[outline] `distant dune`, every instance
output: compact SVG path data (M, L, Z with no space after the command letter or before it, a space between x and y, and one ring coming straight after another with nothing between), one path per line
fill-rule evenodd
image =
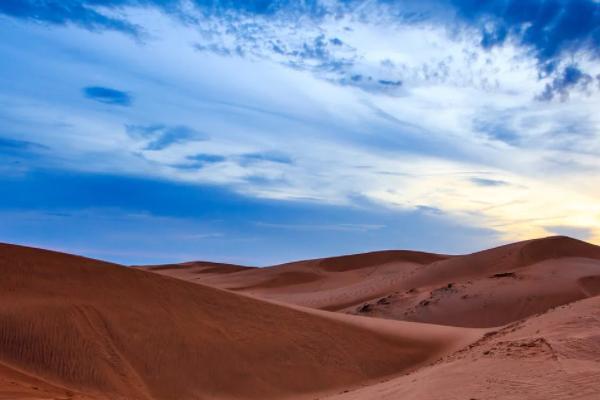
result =
M422 266L437 261L444 260L449 256L409 251L383 251L376 252L295 262L269 267L241 271L237 273L224 275L199 276L183 272L189 269L183 263L180 269L158 270L152 271L162 274L261 297L294 304L327 310L338 310L387 293L395 288L412 273Z
M0 243L0 399L136 399L145 400L228 399L407 399L411 400L520 399L600 399L600 247L566 237L552 237L516 243L468 255L451 256L408 251L387 251L303 261L263 268L197 261L180 264L128 267L56 252Z
M167 275L174 276L264 298L326 310L333 310L375 317L469 327L491 327L503 325L557 306L599 294L595 278L600 272L600 247L566 237L557 236L511 244L473 254L452 256L404 251L388 251L297 262L265 268L239 271L233 274L189 277L174 270L156 271Z
M255 269L255 267L251 267L232 264L198 261L194 261L175 264L148 265L138 267L134 266L132 267L154 272L184 280L192 281L199 280L204 280L210 277L237 272Z

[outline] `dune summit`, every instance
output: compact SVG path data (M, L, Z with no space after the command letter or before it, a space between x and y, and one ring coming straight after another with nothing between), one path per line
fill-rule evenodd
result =
M129 267L77 256L8 244L0 244L0 399L368 399L534 399L600 399L600 296L600 247L565 237L553 237L516 243L468 255L451 256L408 251L388 251L304 261L263 268L205 262Z

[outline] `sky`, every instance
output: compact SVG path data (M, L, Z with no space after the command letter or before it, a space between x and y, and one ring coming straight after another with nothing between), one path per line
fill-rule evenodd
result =
M208 260L264 266L293 260L384 249L403 248L452 254L470 252L514 241L561 234L600 244L600 0L369 0L278 1L260 0L1 0L0 11L0 241L54 249L127 264Z

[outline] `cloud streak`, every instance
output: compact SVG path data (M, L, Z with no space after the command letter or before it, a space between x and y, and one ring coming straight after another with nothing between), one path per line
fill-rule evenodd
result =
M129 136L136 140L144 141L144 150L153 151L158 151L163 150L175 144L184 143L192 141L203 141L208 140L209 136L190 127L184 125L174 126L167 126L159 124L145 126L131 125L126 125L126 131ZM190 156L191 159L198 158L198 156ZM195 161L202 161L197 159Z
M89 86L82 89L83 94L86 98L102 103L111 105L126 106L131 106L133 101L133 97L129 93L122 91L110 88L98 86Z
M135 34L139 31L136 26L121 18L108 16L94 8L99 4L94 1L80 1L74 0L54 1L44 0L40 1L30 0L5 0L0 3L0 12L12 17L48 24L63 25L71 23L92 30L102 30L106 29L115 30L131 34ZM108 6L125 4L125 1L111 1Z

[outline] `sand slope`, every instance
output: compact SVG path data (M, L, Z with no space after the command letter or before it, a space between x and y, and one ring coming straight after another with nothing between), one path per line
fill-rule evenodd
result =
M278 305L208 287L95 260L20 246L0 244L0 399L90 398L113 399L260 399L296 396L313 398L315 393L326 393L415 369L454 351L482 336L478 330L381 320Z
M477 343L433 365L407 375L382 383L325 398L333 400L385 399L428 400L462 400L466 399L481 400L487 399L510 400L524 399L533 400L563 400L568 399L593 400L600 399L600 297L594 297L554 309L545 314L512 324L493 332Z
M600 247L570 238L558 236L520 242L463 256L450 256L404 251L380 252L304 261L260 269L240 270L236 273L216 276L197 277L196 281L264 298L321 309L392 319L468 327L491 327L503 325L551 308L597 294L594 290L587 290L582 282L600 279ZM167 274L185 279L184 275L176 275L172 269Z

